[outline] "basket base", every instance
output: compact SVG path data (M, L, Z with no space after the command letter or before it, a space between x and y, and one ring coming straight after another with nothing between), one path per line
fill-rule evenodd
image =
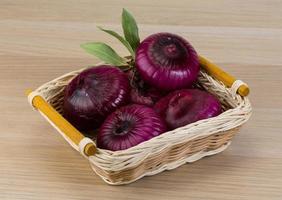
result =
M111 185L122 185L129 184L138 180L146 176L150 176L155 175L162 172L167 170L171 170L176 168L187 163L191 163L201 159L202 158L208 156L214 155L219 153L225 150L231 143L231 141L228 141L227 143L216 149L208 151L201 151L192 155L188 157L185 157L174 162L172 162L154 169L151 171L149 171L136 178L129 181L112 182L102 176L98 173L93 165L91 165L92 168L95 172L97 174L107 183Z

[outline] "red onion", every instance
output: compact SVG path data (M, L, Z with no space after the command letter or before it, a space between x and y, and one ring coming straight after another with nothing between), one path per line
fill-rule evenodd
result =
M132 104L128 106L122 107L117 110L108 116L102 125L97 136L97 145L99 148L106 149L114 151L127 149L161 134L166 130L164 123L157 113L152 108L142 105Z
M115 110L118 107L125 104L128 100L129 88L129 84L127 76L118 68L111 66L105 65L101 65L87 69L74 78L65 89L64 103L63 107L64 113L65 118L68 120L76 127L80 130L86 130L99 127L108 114Z
M192 85L197 78L199 70L199 63L197 54L193 47L183 38L179 36L169 33L157 33L159 34L154 34L146 38L139 46L136 52L136 67L140 74L143 79L151 85L163 90L172 90L186 88Z
M166 93L155 88L149 85L143 81L137 71L133 70L131 70L127 72L127 74L131 85L130 98L130 102L137 104L145 105L150 107L154 105L154 103L160 99L160 98L166 94Z
M182 90L174 91L163 98L156 103L154 108L163 118L167 125L170 129L174 129L199 120L205 119L219 115L221 112L221 105L218 99L212 95L204 91L196 89L184 89Z

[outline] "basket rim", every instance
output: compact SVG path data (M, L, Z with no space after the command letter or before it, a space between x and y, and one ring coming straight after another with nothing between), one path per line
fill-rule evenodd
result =
M248 97L242 97L238 94L234 94L231 88L227 88L223 83L215 79L209 75L202 69L201 68L201 73L203 80L204 78L209 81L213 81L216 85L218 87L222 87L220 88L224 90L238 102L242 102L241 103L228 110L223 112L219 115L215 117L198 121L178 128L171 131L168 131L147 141L141 143L135 146L125 150L115 151L106 150L98 148L97 147L98 153L106 154L108 156L115 157L119 157L126 153L126 152L130 151L134 152L134 151L138 152L139 149L146 145L150 144L154 144L155 141L159 140L160 137L165 137L175 132L186 130L186 131L193 127L197 126L200 127L204 124L208 123L212 123L220 118L225 116L227 112L229 113L234 111L240 109L249 113L250 116L251 112L251 106ZM88 67L79 69L65 74L50 81L43 84L34 91L38 93L44 98L48 101L51 97L46 98L43 91L46 85L50 84L54 84L55 86L53 87L59 87L59 86L63 87L67 84L63 85L58 84L57 85L58 81L68 79L68 82L69 81L79 73ZM248 117L245 121L238 125L233 126L224 130L228 130L239 126L245 122L249 117L248 115ZM209 134L213 134L217 132L218 131L214 131L209 133ZM202 135L198 135L199 137ZM89 156L92 157L94 156Z

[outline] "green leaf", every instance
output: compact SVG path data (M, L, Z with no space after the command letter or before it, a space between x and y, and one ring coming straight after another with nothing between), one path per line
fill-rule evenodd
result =
M140 42L139 34L138 31L138 27L136 22L133 16L125 9L123 9L122 16L122 25L125 38L129 43L135 52Z
M113 36L119 40L128 50L133 58L134 60L135 54L131 46L127 40L126 40L120 35L114 31L110 30L104 29L103 28L98 26L99 29Z
M127 65L127 64L126 60L118 55L111 47L104 43L98 42L91 42L93 43L89 43L81 44L81 47L87 52L94 55L103 61L109 64L111 64L117 66Z

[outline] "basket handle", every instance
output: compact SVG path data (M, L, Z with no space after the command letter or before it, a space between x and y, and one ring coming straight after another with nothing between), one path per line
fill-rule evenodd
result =
M82 134L61 115L43 98L39 94L34 94L31 100L31 103L33 107L41 111L64 135L66 137L70 139L74 144L78 146L81 153L85 156L90 156L95 154L97 150L93 141ZM202 56L199 56L200 66L205 69L210 75L222 82L228 87L232 87L237 81L234 77L227 73L223 71L220 67L213 63L208 60ZM240 84L237 91L241 96L248 96L250 89L246 84ZM32 90L27 90L26 95L28 96L32 94Z
M211 76L222 82L228 87L236 87L237 85L238 89L237 92L242 96L246 96L249 94L250 90L248 86L241 81L237 80L236 78L222 70L221 68L204 57L203 56L199 56L199 60L201 67L207 71ZM241 84L239 85L235 84L239 82Z
M86 137L81 133L72 125L61 115L47 102L46 102L44 98L37 94L36 93L33 97L32 95L31 103L33 107L41 111L60 131L76 145L78 146L81 153L85 156L90 156L95 154L96 150L96 148L92 140ZM28 96L32 94L32 90L28 90L27 89L26 94Z

